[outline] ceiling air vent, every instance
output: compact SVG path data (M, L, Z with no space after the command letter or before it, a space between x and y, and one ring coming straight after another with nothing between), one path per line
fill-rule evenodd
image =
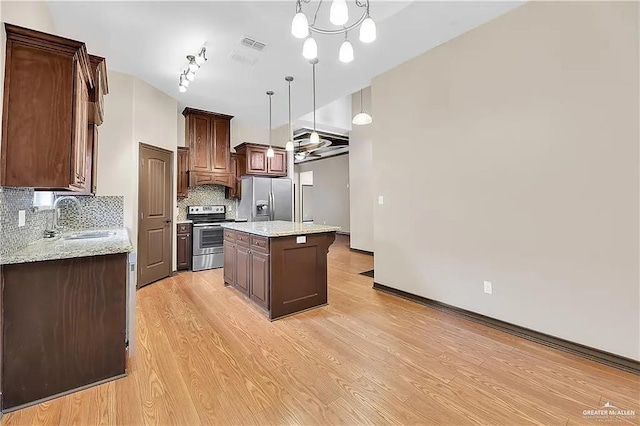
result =
M250 48L258 51L262 51L266 46L266 44L256 40L250 37L245 37L241 39L240 43L242 46Z

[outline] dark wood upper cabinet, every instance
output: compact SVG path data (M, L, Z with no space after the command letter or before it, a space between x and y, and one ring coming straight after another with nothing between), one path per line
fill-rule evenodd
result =
M232 186L226 188L226 198L233 199L241 199L241 176L246 175L246 161L244 156L239 155L235 153L231 153L231 164L232 176L234 177L234 181Z
M94 124L98 126L102 124L104 120L104 96L109 93L107 73L106 62L105 58L93 55L89 55L89 63L94 82L94 86L89 95L90 102L89 111L89 123Z
M220 118L214 116L213 121L213 134L214 138L213 151L213 162L212 167L214 172L225 173L231 173L230 154L230 119Z
M2 125L2 147L0 151L0 185L82 193L96 193L97 130L94 126L102 123L104 114L102 97L108 92L105 59L88 55L84 43L12 25L5 24L7 40Z
M77 191L87 191L91 189L87 185L87 171L88 134L89 96L89 92L87 75L80 67L76 65L74 71L74 88L73 127L72 160L72 171L71 184Z
M205 172L212 172L212 147L213 141L211 121L208 116L197 114L192 114L187 117L188 125L187 127L189 135L187 140L189 145L191 158L189 170L194 172L198 171Z
M268 159L268 165L267 170L270 175L279 175L286 176L287 172L287 155L285 150L278 150L274 149L274 157Z
M260 146L247 146L245 150L245 154L247 161L247 174L268 174L267 163L266 149ZM240 149L240 150L236 152L241 152L244 150Z
M233 180L230 157L230 123L232 116L189 108L185 108L183 112L185 120L186 143L190 150L189 161L189 186L204 184L220 184L229 187L233 185Z
M244 174L257 176L280 177L287 176L287 154L284 149L274 147L274 157L268 159L267 154L268 146L264 145L249 143L245 142L235 147L236 153L244 159Z
M185 147L178 147L177 152L177 198L180 199L188 197L189 178L188 180L189 162L189 149Z
M87 190L92 194L96 194L97 190L97 174L98 152L98 124L89 124L88 128L87 149L86 158L87 156L87 177L89 181L86 186Z

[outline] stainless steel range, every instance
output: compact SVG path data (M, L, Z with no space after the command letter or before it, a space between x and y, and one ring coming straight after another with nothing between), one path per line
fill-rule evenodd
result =
M187 212L187 218L193 222L193 254L192 271L198 271L223 267L224 260L223 253L223 229L220 224L234 221L225 219L226 211L226 206L221 206L209 205L207 206L189 206Z

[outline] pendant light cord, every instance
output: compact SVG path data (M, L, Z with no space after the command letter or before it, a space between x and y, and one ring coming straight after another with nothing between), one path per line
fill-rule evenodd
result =
M316 64L314 63L312 64L313 82L313 127L314 133L316 130L316 70L315 72Z
M275 93L271 91L268 91L267 94L269 98L269 133L268 137L269 143L269 147L271 147L272 119L272 95Z
M361 113L365 112L363 110L363 89L361 89L360 97L361 99L360 98L361 104Z
M288 109L289 117L288 115L289 121L289 137L292 141L293 143L292 121L291 116L292 118L291 107L291 80L288 80L288 103L289 101Z

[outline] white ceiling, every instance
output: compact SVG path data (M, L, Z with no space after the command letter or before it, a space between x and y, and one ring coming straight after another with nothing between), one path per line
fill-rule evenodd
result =
M85 41L91 53L106 57L109 69L135 75L178 100L181 107L188 106L234 115L241 124L264 127L268 122L266 90L274 90L273 105L273 126L287 123L287 101L285 75L292 75L293 117L301 117L312 110L311 89L311 65L301 56L302 42L290 34L290 22L295 9L295 0L279 1L140 2L48 1L57 34ZM372 1L370 11L378 26L378 40L366 46L357 40L357 33L350 37L354 46L355 60L350 64L341 64L336 57L342 40L340 36L317 36L320 62L317 66L317 107L323 106L344 97L370 84L372 78L521 4L521 2L447 1ZM178 92L178 77L186 65L185 55L196 53L205 41L209 60L198 72L188 91L183 94ZM261 53L242 46L238 43L243 36L250 36L268 45ZM228 58L233 51L257 60L254 65L247 65ZM325 23L330 1L325 0L318 19ZM309 17L315 10L313 2L303 7ZM352 21L358 9L348 0Z

